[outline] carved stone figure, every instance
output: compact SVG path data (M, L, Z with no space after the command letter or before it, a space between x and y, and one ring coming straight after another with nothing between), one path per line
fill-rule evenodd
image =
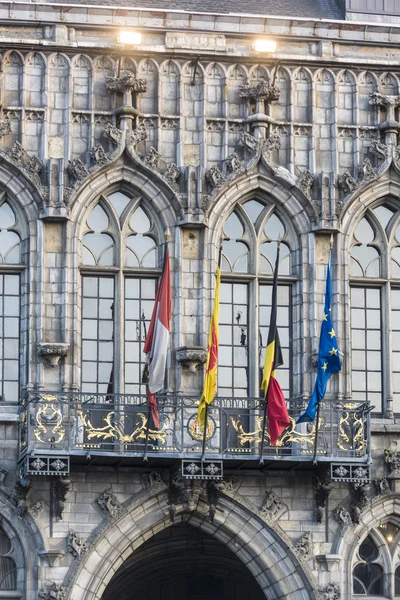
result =
M367 493L369 489L369 486L362 483L354 483L352 491L352 503L351 505L352 509L352 513L351 515L353 523L358 524L360 521L360 516L362 511L368 504L368 500Z
M384 144L377 140L376 140L371 143L370 149L373 154L377 156L379 160L385 160L388 158L389 154L389 150L388 146Z
M86 553L88 548L86 542L75 532L70 530L68 534L67 541L67 548L70 553L76 558L80 558L84 554Z
M257 138L253 136L246 132L242 132L240 135L239 142L238 141L239 146L244 147L245 147L247 151L251 154L256 154L259 147L260 142L259 138Z
M27 154L25 150L21 144L17 141L16 141L11 149L9 154L10 160L14 163L19 165L22 166L26 163L26 158Z
M89 176L89 172L86 167L79 158L69 161L68 168L68 172L74 181L79 183Z
M121 505L114 494L111 489L106 490L98 497L97 502L102 509L110 514L112 518L116 517L121 513L122 509Z
M347 169L338 179L338 187L341 192L346 195L354 191L358 188L358 184L351 174Z
M206 486L207 500L209 507L209 513L210 521L213 522L215 517L216 512L218 503L221 495L222 489L221 483L213 481L208 481Z
M272 491L266 490L263 502L260 508L260 515L264 518L269 521L275 520L285 507L285 505L282 501L278 499L277 495Z
M312 174L308 170L304 170L298 178L297 182L297 186L301 189L306 196L309 197L311 196L311 190L313 185L315 181L315 179Z
M15 503L18 517L21 518L26 514L28 508L27 505L27 499L29 492L31 488L31 482L28 478L21 477L16 481L12 495Z
M376 480L375 484L378 495L381 496L390 493L390 488L389 483L386 477L381 477Z
M170 163L167 168L163 175L163 178L173 187L175 187L181 175L181 172L178 166L174 163Z
M234 152L226 159L226 163L227 171L235 175L239 175L245 171L245 167L243 161L241 161L238 155Z
M66 588L60 585L53 582L51 582L46 585L46 589L41 590L38 595L39 599L44 600L66 600L66 595L67 591Z
M219 189L226 181L225 177L221 171L218 166L214 165L206 172L205 177L207 183L211 191Z
M307 559L311 556L312 552L312 536L310 532L308 532L301 537L294 545L294 549L301 559Z
M343 527L351 523L351 517L349 512L342 506L338 506L335 511L335 516L341 525Z
M70 488L70 480L66 478L61 478L57 477L54 483L54 493L55 511L57 519L62 519L63 511L65 506L66 498L68 492Z
M319 590L321 594L322 600L340 600L341 596L341 594L340 587L338 583L329 583L325 586L320 588Z
M155 148L151 146L149 151L147 155L145 156L144 161L146 165L152 169L156 170L158 167L158 163L160 158L160 154L158 152Z
M115 144L118 146L120 144L122 137L122 130L121 130L115 126L110 122L108 122L105 127L104 132L104 134L103 134L105 138L110 140Z
M110 162L110 158L107 155L103 147L100 143L99 143L92 147L92 148L90 152L92 161L93 163L94 164L100 167L105 165Z
M0 119L0 139L10 134L11 132L11 124L10 120L8 116L4 116L4 118Z
M281 141L279 133L275 131L266 139L264 140L263 151L264 156L269 160L270 160L272 152L281 148Z
M43 512L44 508L43 502L41 501L39 501L30 508L29 511L35 519L38 519Z
M318 482L315 494L316 514L316 519L317 523L321 523L323 518L324 510L328 498L332 488L330 487L329 483Z
M135 129L131 131L131 144L135 147L139 142L144 141L148 138L147 133L144 123L140 123L140 125Z
M373 168L369 159L366 159L359 165L358 170L358 178L359 182L367 182L373 180L376 176L376 174L374 168Z
M384 459L386 464L388 465L391 472L396 471L400 471L400 452L397 452L393 450L389 450L387 449L385 450Z

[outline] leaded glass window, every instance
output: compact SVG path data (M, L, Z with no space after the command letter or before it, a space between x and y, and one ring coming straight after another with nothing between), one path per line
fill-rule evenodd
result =
M295 281L292 272L291 234L284 220L275 207L254 199L236 206L234 211L227 217L223 229L224 236L222 262L222 275L220 321L220 351L218 381L218 394L241 397L249 396L258 396L267 341L271 306L272 281L276 258L278 239L280 243L278 308L277 320L285 365L279 368L278 377L286 397L289 398L292 391L292 375L290 355L292 286Z
M360 546L358 551L360 562L353 570L353 593L359 595L368 595L383 596L383 568L376 562L379 558L379 551L374 541L371 536L367 536Z
M101 197L88 213L82 237L81 267L82 275L82 391L103 394L123 393L134 394L145 393L145 386L141 383L143 367L143 346L154 303L158 275L159 249L157 242L159 235L157 224L147 206L140 204L138 199L130 196L122 190Z
M0 199L0 400L14 402L18 400L19 380L20 332L20 274L23 267L21 263L21 240L17 215L3 195Z
M353 234L350 251L351 305L352 367L352 395L355 400L369 400L374 407L374 413L384 413L391 410L391 406L385 404L385 399L393 397L393 411L400 414L400 369L399 365L400 351L400 327L399 323L400 309L400 213L395 202L389 198L385 203L368 210L356 225Z

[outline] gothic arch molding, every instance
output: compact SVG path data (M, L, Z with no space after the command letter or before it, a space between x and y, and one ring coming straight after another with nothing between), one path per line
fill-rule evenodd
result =
M209 533L228 546L246 565L269 600L296 600L300 593L305 600L314 600L315 593L303 567L277 532L267 526L247 508L226 496L222 496L214 523L208 521L208 506L201 499L193 513L182 512L176 516L176 522L184 521ZM100 539L96 541L76 574L67 600L101 600L103 592L114 574L135 549L156 533L170 526L167 498L167 492L163 491L156 496L149 497L143 502L137 502L127 509L124 513ZM73 578L72 572L70 577L66 576L66 582Z
M36 234L36 222L39 217L39 208L43 203L43 199L33 182L32 183L22 170L17 167L3 155L0 155L0 187L9 193L12 200L13 206L20 214L22 219L27 225L24 237Z

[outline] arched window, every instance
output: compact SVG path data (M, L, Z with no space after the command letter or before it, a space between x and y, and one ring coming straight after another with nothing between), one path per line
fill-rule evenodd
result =
M13 558L13 548L9 538L2 528L0 528L0 600L2 597L2 592L6 591L17 590L17 570L15 562Z
M354 229L350 252L351 301L352 363L352 393L355 400L369 400L377 413L383 413L392 407L385 404L385 400L393 396L393 406L395 414L400 412L400 254L400 212L389 200L385 203L367 211ZM382 331L389 331L391 340L384 336Z
M383 568L377 562L380 556L378 548L371 537L369 535L362 543L359 548L358 555L360 561L353 570L353 594L366 595L372 594L378 596L383 596Z
M224 233L220 314L220 342L218 379L220 396L259 396L261 379L270 318L272 281L277 249L277 239L281 240L279 270L278 314L277 318L281 345L283 351L284 365L279 368L278 378L286 397L289 398L292 391L290 358L291 320L291 300L293 283L290 238L289 232L274 206L268 206L254 199L237 206L224 223Z
M147 207L137 199L120 190L100 198L98 202L88 213L82 234L81 267L83 280L82 295L82 391L104 394L119 393L136 394L145 392L145 386L141 384L143 367L143 346L154 303L158 275L159 251L157 244L159 233L157 225Z
M21 242L20 229L17 215L7 200L4 193L0 197L0 401L17 402L19 393L20 319L20 274L23 268L21 254Z

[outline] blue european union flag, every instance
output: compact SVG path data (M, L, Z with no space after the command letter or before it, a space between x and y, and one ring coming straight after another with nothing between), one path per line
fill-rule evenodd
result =
M320 339L318 357L318 371L315 386L306 411L299 416L298 423L314 421L318 405L324 397L326 392L327 384L331 375L336 372L341 370L341 364L336 337L331 318L331 300L332 290L331 267L331 255L330 253L328 265L326 283L326 290L324 312L324 316L321 327Z

